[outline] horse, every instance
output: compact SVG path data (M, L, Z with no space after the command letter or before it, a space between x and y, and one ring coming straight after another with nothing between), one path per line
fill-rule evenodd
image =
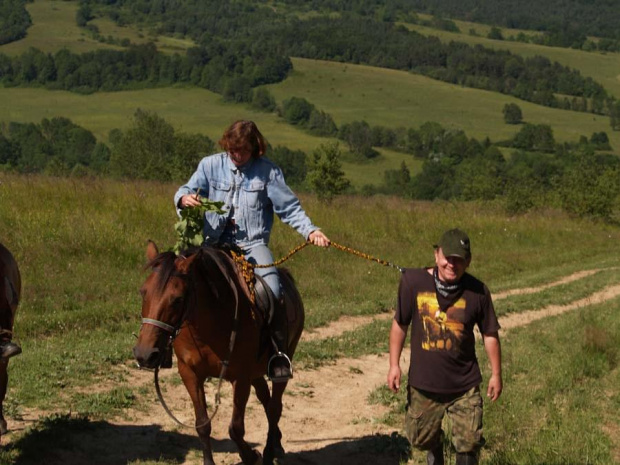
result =
M208 378L222 377L233 385L233 410L228 435L236 443L243 465L272 464L274 459L285 455L281 442L282 435L278 425L282 412L282 398L287 382L273 383L271 391L265 378L270 352L271 342L252 299L252 295L241 271L228 252L214 247L203 247L180 256L172 252L159 253L155 243L148 241L146 269L151 271L141 288L142 300L142 325L133 353L140 367L157 369L166 357L167 346L171 340L177 359L178 371L192 401L195 415L195 428L202 444L204 465L215 465L210 441L211 419L208 415L203 382ZM289 326L288 354L292 358L304 327L304 310L302 301L291 274L287 270L279 269ZM245 411L252 385L265 411L268 422L268 434L262 456L245 441Z
M18 266L12 254L4 245L0 244L0 279L2 290L0 297L0 337L11 338L14 320L21 294L21 277ZM0 358L0 437L8 432L7 423L3 414L3 404L6 394L8 383L8 358Z

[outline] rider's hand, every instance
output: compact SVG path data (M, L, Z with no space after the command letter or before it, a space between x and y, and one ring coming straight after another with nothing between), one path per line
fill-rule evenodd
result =
M315 230L308 236L308 240L313 244L317 246L323 247L327 247L330 245L330 241L328 237L321 231L319 230Z
M199 195L197 194L189 194L182 196L179 202L179 207L182 208L193 207L198 206L201 204Z

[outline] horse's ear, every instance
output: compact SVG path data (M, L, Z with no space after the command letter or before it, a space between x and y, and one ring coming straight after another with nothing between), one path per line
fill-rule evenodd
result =
M159 251L156 245L153 241L149 240L147 244L146 255L147 259L150 261L154 260L159 254Z
M193 261L195 261L199 253L195 253L188 258L183 257L179 257L177 260L177 270L183 274L188 274Z
M16 308L18 304L18 298L16 293L14 287L9 279L5 275L4 280L4 284L6 300L12 308Z

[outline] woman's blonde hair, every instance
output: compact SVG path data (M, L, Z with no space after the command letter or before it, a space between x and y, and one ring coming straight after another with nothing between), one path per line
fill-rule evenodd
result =
M224 133L222 137L218 142L223 149L228 152L232 151L239 152L248 152L252 154L252 157L259 158L265 154L267 147L267 142L263 135L262 135L253 121L245 120L238 120L229 126Z

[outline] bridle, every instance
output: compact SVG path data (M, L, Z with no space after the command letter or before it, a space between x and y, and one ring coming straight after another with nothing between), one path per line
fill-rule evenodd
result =
M167 332L173 334L175 338L180 330L180 327L183 321L181 319L181 324L176 327L170 325L161 321L149 318L142 318L142 325L149 324L157 327Z

